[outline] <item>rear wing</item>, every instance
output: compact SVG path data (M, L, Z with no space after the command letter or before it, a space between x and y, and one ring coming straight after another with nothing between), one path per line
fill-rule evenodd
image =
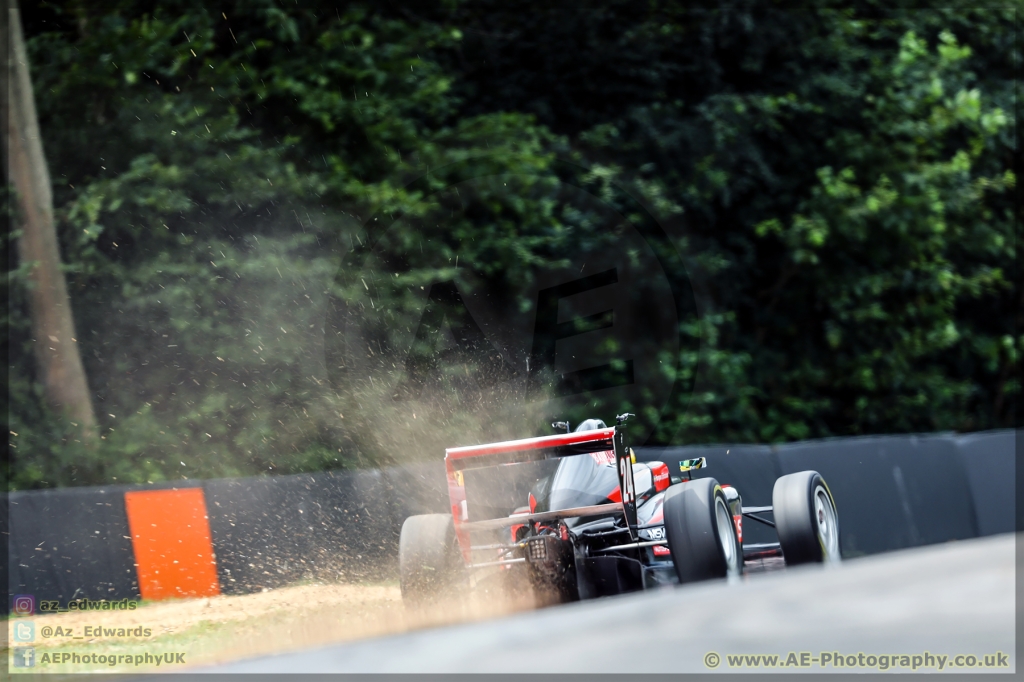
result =
M616 426L595 430L447 449L445 460L450 501L457 536L464 552L468 554L469 540L468 533L473 530L491 530L523 523L552 519L620 514L624 515L631 539L637 539L636 499L631 454L626 442L624 425ZM622 503L611 503L531 514L518 514L504 518L480 520L471 519L467 506L463 474L465 470L580 455L611 450L614 454Z

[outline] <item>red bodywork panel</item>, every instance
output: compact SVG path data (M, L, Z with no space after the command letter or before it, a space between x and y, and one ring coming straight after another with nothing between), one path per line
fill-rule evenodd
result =
M660 492L667 489L670 484L670 476L668 466L664 462L651 468L654 486L656 492Z
M450 502L457 537L465 560L470 562L470 540L468 531L461 526L468 519L465 488L462 484L462 470L523 462L613 450L613 439L616 433L615 426L603 429L478 445L447 448L445 460Z
M603 429L564 434L479 445L450 448L446 450L446 462L503 453L526 452L589 443L597 441L611 441L615 431L614 426ZM541 459L545 457L534 457L516 461L529 461L533 459ZM467 466L458 468L471 468ZM501 463L511 463L507 461Z

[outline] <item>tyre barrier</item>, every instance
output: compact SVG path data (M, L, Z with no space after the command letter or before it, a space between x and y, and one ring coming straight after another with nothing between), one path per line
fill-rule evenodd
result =
M0 507L0 527L7 533L7 561L0 562L11 595L35 595L37 601L152 599L246 593L279 587L306 579L343 580L396 572L397 545L402 524L411 514L450 513L443 462L439 461L381 470L337 471L287 476L171 482L141 486L108 486L53 489L9 493ZM708 467L695 472L695 478L710 477L737 487L746 506L770 506L775 479L785 474L811 469L820 472L830 487L841 520L843 556L849 557L1012 531L1019 526L1015 498L1017 431L1003 430L963 435L947 434L838 438L777 445L731 445L636 448L637 460L662 460L672 467L685 458L707 457ZM773 542L778 540L773 528L753 522L744 524L744 542Z

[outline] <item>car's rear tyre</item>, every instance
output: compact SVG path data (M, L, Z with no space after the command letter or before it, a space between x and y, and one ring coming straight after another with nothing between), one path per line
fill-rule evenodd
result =
M841 558L840 532L838 517L833 497L822 477L816 471L804 471L780 477L776 482L773 491L773 514L785 563L789 565L818 562L838 562Z
M679 581L685 583L737 575L742 571L742 551L725 495L715 479L703 478L671 486L666 493L663 505L666 536Z
M399 547L400 573L400 584L403 601L413 604L421 604L449 598L455 595L466 584L466 572L456 538L452 516L445 514L428 514L408 517L401 528Z

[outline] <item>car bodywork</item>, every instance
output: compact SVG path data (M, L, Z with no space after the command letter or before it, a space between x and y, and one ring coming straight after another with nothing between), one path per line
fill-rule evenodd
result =
M666 532L662 505L670 486L689 480L692 471L707 466L704 458L679 462L674 473L665 462L637 462L627 440L623 415L616 426L550 436L448 449L445 458L449 495L455 531L464 564L469 569L501 569L511 574L525 573L531 584L551 590L562 600L586 599L679 582ZM497 518L475 518L467 492L467 478L473 470L558 459L554 470L540 479L529 492L529 504ZM743 508L740 493L730 486L722 485L740 544L744 515L772 526L772 522L757 515L772 507ZM745 558L781 556L779 544L743 546Z

